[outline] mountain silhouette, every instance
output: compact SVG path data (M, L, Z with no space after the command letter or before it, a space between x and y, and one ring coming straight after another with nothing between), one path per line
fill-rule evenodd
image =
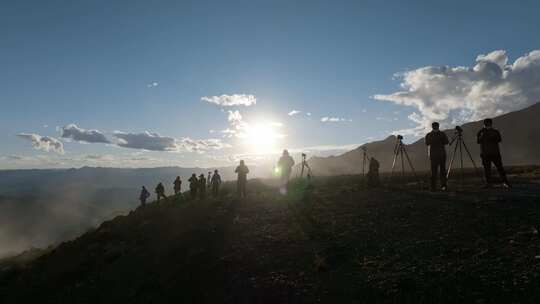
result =
M500 131L503 138L501 145L501 151L504 165L527 165L540 164L540 123L536 123L540 115L540 102L527 108L493 118L494 127ZM363 155L362 148L366 148L368 155L376 158L380 163L380 170L388 172L391 168L393 157L393 150L397 140L396 136L392 135L383 140L367 143L355 149L338 156L322 157L311 157L308 162L316 175L358 174L362 172L362 160ZM462 125L464 141L470 151L477 166L481 167L479 147L476 141L476 135L483 125L482 121L466 123ZM410 144L406 144L406 149L416 170L428 170L428 157L424 137ZM473 167L464 150L464 166ZM454 129L444 130L451 140L455 134ZM452 151L450 146L447 150L447 161L449 161Z

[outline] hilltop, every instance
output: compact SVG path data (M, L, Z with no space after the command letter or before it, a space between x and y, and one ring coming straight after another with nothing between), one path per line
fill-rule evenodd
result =
M540 227L540 172L536 169L515 169L511 177L517 186L510 192L501 189L477 190L479 180L471 179L457 191L445 193L430 193L419 190L414 184L391 185L387 179L379 189L366 189L360 176L342 176L316 179L310 185L303 181L295 181L288 196L280 196L271 181L251 180L247 200L238 200L231 195L233 184L226 184L222 196L201 201L178 198L152 204L106 222L77 238L43 252L31 252L18 258L0 262L0 303L40 302L63 303L160 303L176 301L183 303L308 303L368 302L399 303L513 302L532 303L540 301L540 238L538 234Z
M504 165L529 165L540 164L540 142L538 135L540 131L540 124L534 123L540 116L540 102L527 108L493 118L494 126L501 132L503 139L501 146ZM368 155L374 157L380 161L381 171L390 171L393 158L393 150L397 140L396 136L392 135L383 140L367 143L355 149L338 156L322 157L313 157L308 161L316 175L357 174L362 172L362 148L366 148ZM468 147L477 166L481 166L479 154L479 147L476 141L476 134L482 127L482 121L476 121L462 125L464 142ZM412 143L405 145L414 167L418 170L428 170L427 152L424 137ZM450 139L454 136L454 129L444 130ZM465 154L464 165L472 168L472 164ZM451 151L447 148L449 159Z

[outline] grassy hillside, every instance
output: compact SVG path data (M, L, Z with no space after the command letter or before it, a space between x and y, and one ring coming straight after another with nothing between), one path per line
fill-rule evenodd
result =
M463 187L452 183L454 191L443 193L425 192L409 180L395 185L388 179L381 188L367 189L359 175L315 179L311 184L296 180L288 196L280 196L271 182L250 179L248 199L238 200L232 195L234 184L227 184L221 197L196 200L173 198L137 209L126 216L119 216L74 240L44 252L30 252L17 258L0 262L0 303L15 303L37 301L49 303L169 303L175 301L181 303L360 303L471 303L505 302L536 303L540 300L540 171L515 170L512 179L517 185L511 192L498 189L478 190L478 180L471 177Z

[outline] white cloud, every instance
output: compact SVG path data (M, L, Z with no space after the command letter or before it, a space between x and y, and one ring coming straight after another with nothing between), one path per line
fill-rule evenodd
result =
M224 135L224 137L230 138L231 137L235 136L240 138L245 137L245 133L248 128L248 124L244 121L243 122L243 118L241 114L238 110L233 111L229 110L228 113L228 120L230 127L226 129L221 131Z
M293 116L301 113L302 112L297 110L293 110L288 113L289 116Z
M218 96L209 96L201 97L201 101L204 101L216 104L222 106L237 106L241 105L248 106L255 105L257 100L255 96L246 94L241 94L225 95Z
M202 139L196 140L189 138L183 138L180 142L180 146L184 149L191 152L202 152L210 150L218 150L230 147L230 145L224 143L219 139Z
M63 143L57 139L52 137L45 136L41 136L37 134L20 133L20 134L16 135L21 138L29 140L32 144L35 149L46 151L48 152L51 151L55 152L59 154L64 154Z
M81 128L74 124L68 124L62 128L62 133L61 138L69 138L80 142L93 143L110 143L110 141L106 138L104 134L97 130L86 130Z
M119 131L115 131L114 135L118 140L117 145L121 147L146 150L153 151L177 151L178 147L177 143L175 139L171 137L161 136L157 133L151 132L146 131L141 133L127 133Z
M401 86L403 90L388 94L373 95L373 99L393 102L397 104L415 107L418 111L408 117L419 125L411 130L416 134L426 131L432 121L439 121L443 127L500 115L512 111L518 110L540 101L540 50L535 50L515 60L513 64L508 64L508 57L505 51L499 50L486 54L482 54L477 57L475 65L471 67L429 66L420 68L398 75L402 80Z
M352 119L343 118L337 117L323 117L319 120L322 122L352 122Z
M159 83L157 82L150 82L152 83L148 83L147 86L149 88L153 88L159 86Z
M158 151L181 152L185 151L192 152L202 152L210 150L218 150L228 147L230 146L224 143L219 139L195 139L187 138L177 139L170 137L162 136L157 133L147 131L140 133L128 133L117 131L113 134L118 140L117 145L121 147L153 151Z

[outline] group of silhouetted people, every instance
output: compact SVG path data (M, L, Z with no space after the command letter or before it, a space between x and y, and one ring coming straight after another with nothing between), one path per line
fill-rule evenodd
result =
M496 166L504 188L510 188L502 162L499 145L502 140L500 132L493 128L492 119L485 119L483 128L477 133L477 142L480 146L480 153L487 188L492 186L491 163ZM428 147L431 171L431 190L437 190L437 177L439 176L441 190L447 190L446 145L449 145L449 140L446 134L439 130L439 122L432 122L432 131L425 136L425 142ZM208 171L208 177L201 173L198 178L194 172L188 180L190 197L194 199L198 197L204 200L207 188L211 189L212 196L218 197L222 181L217 169L213 173ZM280 193L287 194L289 189L289 181L295 161L285 149L277 163L276 171L279 175L280 183ZM237 195L241 198L246 197L247 179L249 169L241 159L239 165L234 169L237 176ZM367 174L367 186L379 186L379 162L372 156L369 160L369 170ZM157 202L166 197L164 185L160 181L155 189ZM173 182L174 195L181 195L182 182L179 176ZM145 205L150 193L143 185L140 196L141 205Z
M202 174L200 174L198 179L195 173L188 179L190 192L190 197L194 199L198 197L202 199L206 198L206 188L211 188L212 195L216 198L219 194L220 186L222 182L221 177L217 169L214 173L208 172L208 179ZM163 198L168 198L165 194L165 187L160 181L155 189L156 197L156 201L159 202ZM178 175L173 182L174 195L177 196L182 195L182 180ZM150 196L149 191L143 186L142 186L139 199L143 207Z
M198 178L194 172L188 180L189 184L189 194L192 199L198 198L205 199L207 188L211 190L212 196L217 197L220 191L220 186L223 180L216 169L214 173L208 172L208 177L201 173ZM289 182L293 167L295 163L293 158L289 154L288 150L284 150L282 155L277 163L278 170L280 177L280 193L285 194L288 192ZM245 198L247 193L247 176L250 172L248 166L246 166L244 160L240 160L239 164L234 171L237 175L236 191L239 198ZM166 198L165 189L161 181L155 188L156 198L158 203L162 198ZM173 183L174 195L181 195L182 181L178 175ZM140 197L141 205L145 205L147 200L150 196L148 190L143 186L141 190Z
M486 184L485 187L487 188L491 187L493 183L491 173L491 164L493 163L497 169L502 182L503 187L510 188L502 162L499 146L502 139L499 131L493 128L493 123L492 119L485 119L483 122L483 127L477 134L477 142L480 146L480 155L482 162ZM437 190L437 175L440 175L441 190L447 190L446 153L445 146L450 143L446 134L439 130L439 123L433 121L432 126L432 131L427 134L424 141L429 148L429 154L431 166L431 190Z

